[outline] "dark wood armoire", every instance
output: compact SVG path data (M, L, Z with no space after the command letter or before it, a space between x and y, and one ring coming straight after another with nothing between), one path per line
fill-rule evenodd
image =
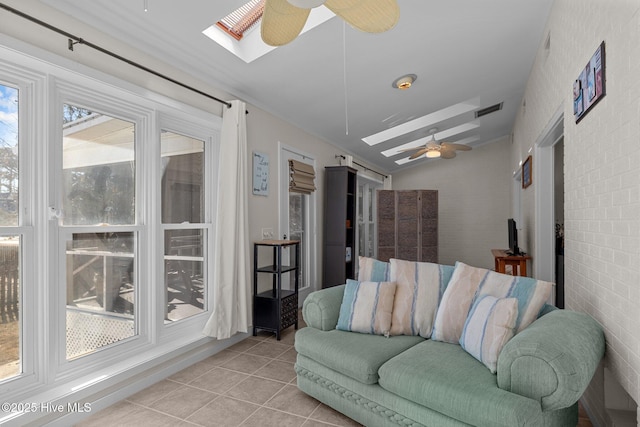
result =
M324 230L323 249L323 288L344 284L347 279L355 279L355 268L358 258L355 253L356 231L357 227L356 216L357 170L346 166L331 166L325 168Z

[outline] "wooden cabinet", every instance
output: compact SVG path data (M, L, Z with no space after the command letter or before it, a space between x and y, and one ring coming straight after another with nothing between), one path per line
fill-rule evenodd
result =
M355 254L356 225L356 207L357 173L355 169L345 166L325 167L324 229L323 250L323 288L330 287L346 283L346 279L353 279L355 275L355 265L357 261L357 254Z
M257 336L257 328L274 332L279 341L281 331L293 325L298 329L298 300L300 257L300 242L291 240L266 240L254 243L253 310L253 335ZM272 288L266 291L259 292L258 285L258 274L266 274L272 277ZM268 247L272 249L272 256L271 263L265 265L259 261L260 254L259 247ZM289 246L294 252L294 261L289 265L283 265L283 250ZM290 280L293 280L294 286L293 290L282 289L283 274L290 274Z
M437 190L377 190L377 215L378 243L377 258L383 261L387 261L391 258L406 260L438 263L438 194Z

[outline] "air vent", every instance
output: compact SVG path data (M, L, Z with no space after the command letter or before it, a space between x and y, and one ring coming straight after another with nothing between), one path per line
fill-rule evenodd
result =
M475 115L476 119L481 117L502 109L503 105L503 102L484 108L480 110L476 111Z

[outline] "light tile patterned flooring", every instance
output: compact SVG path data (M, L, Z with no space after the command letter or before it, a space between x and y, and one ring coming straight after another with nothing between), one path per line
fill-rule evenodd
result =
M294 366L296 355L293 345L295 331L292 327L284 331L279 342L273 334L260 333L257 337L251 337L172 376L136 394L93 415L76 426L83 427L126 426L145 427L179 426L264 427L314 427L357 426L361 425L299 391L296 385ZM589 427L593 426L581 407L578 427ZM304 327L304 321L300 319L299 327Z
M296 355L293 345L295 329L291 327L283 332L279 342L273 334L259 333L258 337L250 337L144 390L93 415L77 425L83 427L96 426L148 426L159 427L163 426L280 427L298 427L360 426L359 424L299 391L296 385L294 366ZM301 319L298 327L303 327L305 323Z

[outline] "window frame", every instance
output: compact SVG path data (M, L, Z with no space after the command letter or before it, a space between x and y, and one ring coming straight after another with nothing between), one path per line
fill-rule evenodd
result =
M33 184L37 181L41 171L33 146L35 140L42 136L41 129L36 125L43 116L44 104L45 75L31 69L10 63L6 60L0 63L0 84L18 89L18 138L19 154L18 161L19 185L18 206L20 211L18 225L12 226L0 227L0 235L21 235L20 252L20 304L19 313L20 361L21 369L18 375L0 380L0 396L17 388L27 389L35 386L42 381L39 374L44 361L43 347L39 341L37 331L46 323L37 297L45 291L43 283L44 276L41 270L23 267L32 263L39 266L43 259L43 237L34 235L34 225L42 223L42 219L34 215L37 203L38 189L33 189Z
M170 115L163 112L158 114L156 126L157 137L157 144L153 144L156 151L154 155L157 161L154 171L155 175L156 191L151 192L152 200L150 206L155 206L153 221L158 224L157 241L155 259L159 260L158 265L154 272L156 277L156 283L162 283L164 289L164 234L166 230L199 228L206 231L206 243L204 247L204 268L206 277L210 278L213 272L215 255L214 247L218 177L216 159L219 159L219 131L211 133L211 126L207 122L196 120L190 116L175 114ZM161 185L162 181L161 171L160 135L162 131L167 131L204 141L204 174L203 181L205 185L204 216L205 223L174 224L170 223L164 224L161 217L162 207ZM155 320L160 329L159 338L161 342L173 340L181 335L185 329L202 328L211 315L211 311L214 306L212 280L205 280L209 292L205 291L206 309L200 313L178 321L166 323L164 321L165 298L162 298L162 312L158 311Z

